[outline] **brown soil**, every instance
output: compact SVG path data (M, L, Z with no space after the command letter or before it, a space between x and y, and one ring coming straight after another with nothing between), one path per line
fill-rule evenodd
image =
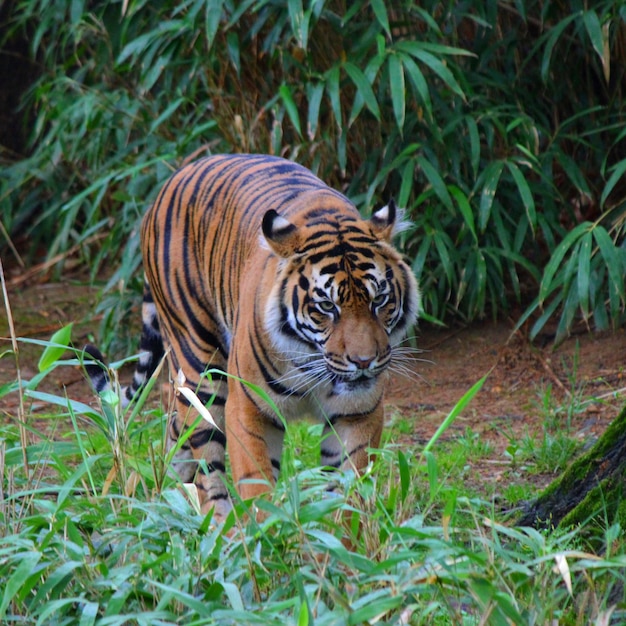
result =
M552 428L562 426L586 444L598 437L621 408L626 387L624 372L626 349L626 332L582 334L569 338L556 349L550 344L540 347L532 345L519 333L512 334L512 323L475 323L468 328L436 329L424 324L420 329L416 344L422 351L416 364L414 378L393 380L388 395L390 421L404 421L403 437L415 444L423 444L429 439L458 400L485 374L490 373L483 388L442 438L449 441L471 431L494 446L491 453L477 461L474 475L491 482L502 480L511 464L505 453L511 440L525 436L540 437L548 418ZM44 339L66 323L75 322L73 339L80 347L99 324L92 316L98 297L96 290L68 282L9 287L9 300L17 336ZM93 396L79 369L60 367L45 380L45 390L87 402L93 401ZM6 314L0 317L0 386L16 379L15 359L11 353ZM19 362L22 379L30 379L37 371L37 363L42 347L19 343ZM16 417L18 401L16 393L0 398L0 418L6 421ZM539 487L552 477L534 476L530 480ZM46 407L39 404L30 407L31 412L45 411Z

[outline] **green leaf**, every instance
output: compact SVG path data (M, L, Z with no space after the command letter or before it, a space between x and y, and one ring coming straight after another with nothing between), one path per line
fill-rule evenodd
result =
M624 175L626 172L626 159L623 159L616 164L611 175L604 188L601 196L600 203L603 208L608 197L617 183L623 180Z
M414 41L403 41L396 44L396 48L411 55L416 59L420 61L438 76L450 89L464 100L466 99L463 91L451 72L445 64L439 59L429 52L425 50L423 45Z
M317 132L319 117L320 106L324 91L324 83L318 82L313 84L309 83L307 87L308 113L307 124L307 133L309 140L313 141Z
M301 604L300 608L297 622L298 626L308 626L309 622L309 610L307 602L303 601Z
M70 323L57 331L53 334L48 345L44 350L39 360L38 368L41 373L46 370L62 357L69 345L71 340L71 334L74 323Z
M207 0L205 12L205 36L210 48L214 45L216 35L221 21L224 2L226 0Z
M480 201L479 212L479 227L482 233L485 229L489 220L496 192L504 165L502 161L499 160L489 163L482 175L483 185Z
M407 496L411 485L410 470L408 461L406 455L400 450L398 450L398 466L400 479L401 497L401 501L405 502Z
M291 90L284 82L279 88L279 92L289 118L296 131L300 137L302 136L298 108L294 102Z
M371 85L365 75L357 65L347 61L342 65L348 75L357 88L366 105L372 114L380 121L380 109Z
M540 285L539 296L539 304L543 305L548 295L553 292L558 285L553 284L556 273L561 268L561 264L565 256L573 245L582 237L585 232L589 230L591 226L590 222L583 222L577 226L567 234L554 251L550 259L544 269L543 277Z
M401 57L403 66L420 100L426 111L428 118L432 117L432 103L427 82L419 67L411 57L407 55L402 55Z
M475 178L478 174L480 162L481 150L480 134L479 133L477 124L473 116L468 115L465 118L470 144L470 161Z
M390 596L386 590L377 590L358 599L353 606L359 606L350 615L347 623L352 626L360 625L374 621L378 621L378 618L384 615L388 612L401 606L406 600L400 595L394 596Z
M583 235L580 241L578 252L578 269L577 276L579 301L582 312L585 319L589 318L589 302L591 275L591 253L593 236L591 231L587 231Z
M4 578L3 585L2 600L0 604L0 620L3 619L11 602L22 586L28 577L32 574L35 567L40 561L42 554L38 552L26 552L19 555L19 564L8 579Z
M592 44L593 48L600 58L601 61L604 65L605 59L605 38L599 17L595 10L585 10L582 15L583 22Z
M308 19L306 19L303 7L302 0L288 0L287 5L292 31L296 38L299 47L306 50L308 45ZM307 12L309 19L310 17L310 12Z
M372 9L377 20L386 32L387 36L391 38L391 31L387 11L385 4L382 0L371 0Z
M397 55L391 54L388 59L389 79L391 96L393 109L398 129L402 136L403 133L405 118L405 79L403 67L401 62Z
M556 157L560 166L561 166L572 184L582 193L587 194L591 193L584 174L578 165L569 155L564 152L559 152Z
M80 619L78 626L93 626L96 622L98 616L99 608L99 603L95 602L86 602L83 606Z
M172 115L181 105L185 103L185 98L179 98L171 102L167 107L152 123L149 128L149 133L153 133L163 122L169 119Z
M454 212L454 205L448 189L437 168L431 164L425 156L419 155L416 160L429 182L432 186L435 193L440 200L450 212Z
M325 76L326 82L326 91L328 94L335 119L336 124L340 127L342 126L342 111L339 87L340 71L340 67L336 65L326 72Z
M80 414L93 418L100 419L100 415L91 407L84 403L48 393L35 391L26 388L25 393L27 397L65 408L71 405L73 411Z
M435 444L439 438L450 426L473 398L480 390L487 379L489 374L486 374L473 385L459 400L427 443L424 448L424 452L429 451Z
M438 467L435 455L431 451L424 449L423 454L426 460L427 473L429 485L429 498L434 499L438 490Z
M626 289L623 277L623 263L621 262L619 252L615 244L606 230L603 226L599 225L592 231L609 276L609 297L611 316L613 320L617 320L626 299Z
M553 50L559 38L572 21L579 18L581 14L579 11L558 21L547 33L547 42L545 47L541 65L541 75L544 82L548 82L549 76L549 72Z
M450 194L454 199L463 217L465 225L469 230L475 242L478 242L478 238L476 233L474 215L470 204L466 194L461 189L454 185L451 185L447 187Z
M511 161L507 161L506 164L515 182L524 206L528 221L534 234L535 228L537 221L535 205L532 193L526 179L517 165Z

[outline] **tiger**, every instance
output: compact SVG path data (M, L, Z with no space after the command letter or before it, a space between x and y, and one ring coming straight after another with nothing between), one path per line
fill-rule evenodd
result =
M210 511L221 520L233 506L226 478L225 448L227 442L232 480L240 497L245 501L268 494L278 478L286 423L306 415L323 422L319 461L324 468L363 470L380 444L384 421L384 387L391 372L404 370L402 342L419 315L421 294L411 268L392 244L393 237L407 225L393 200L364 220L353 203L301 165L279 157L248 154L210 155L182 167L166 182L142 220L140 235L145 277L142 310L141 355L131 383L123 391L125 405L137 396L166 353L172 373L183 371L187 384L210 409L215 425L202 419L175 453L175 468L183 482L195 482L204 514ZM199 415L184 394L178 394L166 428L167 450L173 448ZM92 363L88 372L98 392L110 384L102 369ZM86 349L99 362L103 356L91 345Z

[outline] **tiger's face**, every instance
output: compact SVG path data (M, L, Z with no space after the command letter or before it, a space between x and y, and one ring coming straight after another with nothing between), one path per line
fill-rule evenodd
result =
M274 219L273 228L266 237L271 247L280 254L279 277L266 304L266 327L278 351L292 362L310 384L329 382L335 394L370 390L393 362L394 351L415 319L418 306L417 288L412 273L389 242L396 217L386 207L369 221L360 220L350 213L348 217L324 214L324 229L311 229L311 220L297 226L278 216Z

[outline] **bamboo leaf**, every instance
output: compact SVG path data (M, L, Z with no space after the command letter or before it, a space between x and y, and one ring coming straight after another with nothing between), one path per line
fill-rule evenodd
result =
M470 161L475 178L478 174L480 162L481 150L480 134L479 133L477 124L473 116L468 115L465 118L470 144Z
M432 117L432 103L427 82L419 67L411 57L407 55L402 55L402 62L404 69L429 117Z
M583 12L582 16L584 25L593 47L595 51L598 55L605 71L605 77L608 83L608 77L606 73L606 68L610 66L610 61L608 43L608 30L603 29L598 16L595 10L591 9Z
M307 12L308 16L305 16L302 0L288 0L287 5L291 25L291 29L296 38L299 47L306 50L308 46L308 24L310 17L310 12Z
M101 419L100 415L91 407L84 403L63 397L53 395L53 394L26 389L25 394L27 397L65 408L71 405L73 411L80 414L87 416L93 419Z
M404 41L396 44L397 49L405 52L424 64L444 82L452 91L465 100L465 94L451 72L442 61L429 52L426 51L422 45L417 42L411 41Z
M388 37L391 37L391 31L387 11L387 9L383 0L371 0L372 9L377 20L382 27L385 31Z
M526 179L517 165L511 161L507 161L506 164L513 178L516 185L524 206L528 221L534 234L534 232L537 221L535 205L532 193Z
M433 166L427 158L422 155L419 155L416 160L432 187L440 201L444 204L449 211L454 212L454 206L448 189L437 168Z
M346 72L357 88L367 107L377 120L380 120L380 110L375 96L371 86L364 73L353 63L346 61L343 66Z
M624 269L620 257L619 252L609 234L603 226L597 225L592 232L601 254L605 267L607 268L609 281L609 298L611 317L613 320L617 320L626 300L625 286L623 277L624 275Z
M289 118L296 131L300 137L302 136L299 115L299 111L294 101L290 87L284 83L279 87L279 92Z
M616 164L611 175L604 188L601 196L600 203L603 208L608 197L618 182L622 181L625 173L626 173L626 159L623 159Z
M405 120L405 81L404 70L401 62L397 55L391 54L388 58L389 79L391 96L393 109L398 129L402 136Z
M210 47L214 44L215 38L221 21L224 2L226 0L208 0L207 3L205 13L205 36Z
M549 30L542 60L541 67L541 75L544 82L548 82L549 72L553 51L561 35L571 22L580 17L580 12L576 12L560 20Z
M341 127L342 123L342 112L340 94L339 88L340 68L337 64L328 70L325 76L326 82L326 91L329 97L329 98L335 119L336 124Z
M541 306L547 297L555 288L554 279L557 272L561 267L561 264L565 256L569 251L572 246L576 244L583 235L592 225L588 222L583 222L568 233L554 251L544 270L543 277L540 285L539 298L539 303Z
M482 179L483 181L483 186L481 194L479 210L479 227L481 231L484 231L489 220L496 192L504 165L502 161L498 160L490 163L484 171Z
M589 318L589 303L591 276L591 253L593 236L591 231L587 231L583 235L580 241L580 245L578 251L578 267L577 276L579 301L582 312L585 319Z
M567 154L564 152L559 151L557 158L558 162L565 172L572 183L581 193L590 194L590 190L584 175L577 163Z
M540 316L533 325L530 331L529 336L531 340L534 340L545 325L552 317L559 306L560 306L563 299L563 294L559 291L545 308Z
M319 82L313 84L309 83L307 87L308 112L307 127L307 134L309 139L313 141L316 135L318 126L320 106L324 91L324 83Z
M465 225L469 230L475 242L479 241L478 240L475 227L474 215L468 199L465 193L461 189L451 184L447 189L456 202L458 208L463 218Z

